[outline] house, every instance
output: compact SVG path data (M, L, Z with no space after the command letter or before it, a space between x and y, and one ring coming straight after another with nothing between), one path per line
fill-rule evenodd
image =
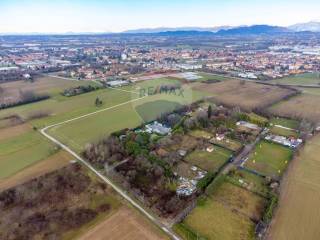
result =
M167 127L160 123L156 121L154 121L154 122L147 125L146 126L146 132L151 133L155 133L161 135L166 135L170 133L171 132L171 128Z
M180 149L182 150L178 150L178 154L182 157L185 157L187 153L187 151L185 150Z
M214 147L212 146L209 147L208 148L207 146L206 151L210 153L214 151Z
M115 81L110 81L106 82L106 85L109 87L119 87L127 85L131 84L130 83L130 82L126 80L113 80Z
M261 130L261 129L258 125L244 121L240 121L236 123L237 127L243 129L243 130L256 131L260 132Z
M225 138L225 135L223 134L216 134L216 140L221 141Z
M274 135L270 134L265 137L265 140L271 141L282 145L285 146L292 148L296 148L303 142L302 139L298 139L291 137L292 138L287 138L283 136Z

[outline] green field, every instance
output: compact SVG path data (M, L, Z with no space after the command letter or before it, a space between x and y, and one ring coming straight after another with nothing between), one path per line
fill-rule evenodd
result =
M132 94L133 93L129 93L115 90L108 89L104 89L93 92L72 97L62 97L58 99L50 99L43 101L11 108L5 110L1 110L0 114L0 118L14 114L18 115L24 119L28 120L30 116L35 113L40 112L48 113L50 116L39 119L32 120L32 124L38 127L42 127L59 122L83 115L88 113L96 111L100 109L110 107L133 99ZM95 107L95 100L98 96L101 99L103 103L100 107ZM138 96L136 93L136 99Z
M297 138L299 134L297 134L299 133L293 130L281 128L276 126L275 126L271 128L270 131L272 134L288 137L295 137Z
M0 141L0 179L6 178L27 167L37 162L45 159L56 152L58 149L50 142L36 131L31 129L25 132L18 136L12 137L8 137L7 139Z
M253 220L258 221L261 219L266 203L266 199L243 188L235 185L225 180L220 186L216 188L215 192L210 196L210 198L227 206L232 210L236 210L238 213L246 216Z
M273 117L270 121L271 124L276 125L280 125L284 127L295 129L297 129L299 126L299 122L295 120L291 119L282 118L278 117L274 118Z
M250 240L254 240L254 224L247 218L241 215L235 213L221 203L208 198L201 206L197 206L187 217L182 224L191 230L191 232L195 232L196 236L203 236L205 239L212 240L218 239L229 240L239 239L239 235L241 238L240 239ZM185 231L180 231L181 227L179 225L174 228L178 230L177 233L180 234L185 240L198 239L190 236L193 236Z
M214 172L218 171L221 166L228 161L228 160L232 154L232 152L223 148L216 146L214 146L214 151L210 153L206 151L202 150L196 150L188 155L185 160L189 163L197 166L204 170L212 172Z
M262 141L258 143L254 151L250 156L248 160L244 166L255 171L261 174L273 177L277 177L281 176L284 171L287 167L291 159L293 154L292 150L288 148L275 143L271 143L266 141Z
M320 78L318 73L305 73L307 74L303 74L286 77L283 78L270 81L271 82L281 84L301 85L319 85L320 83Z
M138 106L136 108L137 113L140 115L144 122L148 122L153 120L156 119L161 116L162 113L169 113L183 106L179 103L173 101L161 100L155 100L157 101L148 102Z
M320 85L319 88L305 88L299 87L298 89L302 91L302 92L306 94L317 95L319 96L320 94Z

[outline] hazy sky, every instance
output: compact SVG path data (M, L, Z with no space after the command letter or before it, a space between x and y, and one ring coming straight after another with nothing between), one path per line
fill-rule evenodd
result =
M161 27L172 27L193 26L210 27L224 25L239 25L266 24L287 26L296 23L314 20L320 21L320 0L204 0L90 0L15 0L0 0L0 32L66 32L70 31L77 32L103 32L112 31L117 32L129 29Z

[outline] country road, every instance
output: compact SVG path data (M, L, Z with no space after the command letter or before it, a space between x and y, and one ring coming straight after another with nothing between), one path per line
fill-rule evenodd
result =
M158 219L152 215L133 199L124 191L119 187L113 183L110 179L99 172L93 166L67 146L52 136L47 133L50 128L64 124L83 118L96 114L100 112L109 110L129 103L135 101L140 100L148 96L146 96L139 98L129 101L107 108L94 112L87 114L71 119L58 123L48 126L40 130L40 133L48 139L69 153L73 156L107 184L111 186L114 190L126 200L143 214L172 238L174 240L180 240L180 238L168 227L164 224Z
M228 174L229 171L235 166L240 166L244 159L249 156L249 155L255 147L256 145L261 139L264 136L265 132L264 130L263 132L258 135L254 142L244 146L243 150L233 159L233 161L224 167L221 172L223 174Z

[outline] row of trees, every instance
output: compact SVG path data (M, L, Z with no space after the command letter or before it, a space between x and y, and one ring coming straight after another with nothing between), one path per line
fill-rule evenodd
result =
M32 91L24 91L20 90L19 92L19 96L15 102L0 102L0 109L4 109L21 105L31 103L41 101L50 98L50 96L45 94L41 95L39 95L35 93Z

